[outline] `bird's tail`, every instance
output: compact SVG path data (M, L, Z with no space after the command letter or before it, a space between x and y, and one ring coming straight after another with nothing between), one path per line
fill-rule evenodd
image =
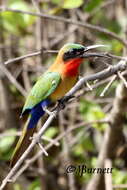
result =
M28 127L30 123L32 118L30 117L32 117L30 114L27 120L23 129L22 134L19 139L15 149L12 156L11 160L10 165L12 168L16 163L17 161L22 155L28 147L31 142L30 137L32 137L34 132L35 132L36 128L35 126L33 127L28 128Z
M44 115L45 111L43 110L43 106L44 107L49 104L49 101L47 100L41 102L33 108L30 112L27 120L23 129L22 135L21 135L14 151L12 157L10 165L12 168L15 165L18 160L22 155L28 147L30 145L31 141L30 137L32 137L34 132L35 132L36 128L36 126L40 118Z

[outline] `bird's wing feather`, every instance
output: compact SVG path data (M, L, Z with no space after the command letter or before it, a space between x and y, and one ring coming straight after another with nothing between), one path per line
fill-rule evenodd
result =
M36 105L47 98L48 98L49 95L54 92L60 82L61 78L60 74L57 72L48 72L46 73L39 78L39 79L33 87L28 96L26 100L25 104L23 108L22 115L26 110L30 110Z

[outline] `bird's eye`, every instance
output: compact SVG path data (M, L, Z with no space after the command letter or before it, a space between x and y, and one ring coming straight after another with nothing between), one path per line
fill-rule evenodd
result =
M78 55L82 53L83 51L84 53L84 48L81 48L79 49L74 48L72 49L68 52L72 55Z
M84 48L76 49L78 48L73 48L68 51L64 53L63 58L65 60L66 60L77 57L78 56L84 52Z
M72 49L68 52L72 55L75 54L77 51L77 49Z

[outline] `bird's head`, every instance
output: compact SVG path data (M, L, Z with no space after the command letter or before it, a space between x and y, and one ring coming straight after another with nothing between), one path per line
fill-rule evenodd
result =
M61 57L64 62L65 63L69 61L70 60L78 58L78 57L84 53L84 51L85 47L83 45L72 43L68 43L64 45L60 50L58 54L58 57Z
M78 69L83 60L83 58L87 57L87 58L92 56L94 55L86 52L89 50L103 46L105 45L98 45L84 46L79 44L73 43L68 43L64 45L60 50L57 57L56 61L57 65L59 62L62 66L62 71L65 75L72 76L77 75L78 73ZM98 55L100 54L96 54L96 56Z

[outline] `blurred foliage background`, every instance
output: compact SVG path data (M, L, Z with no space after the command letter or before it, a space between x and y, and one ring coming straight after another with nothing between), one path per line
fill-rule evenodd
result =
M108 44L107 51L119 56L123 55L124 45L118 40L105 33L68 23L23 13L43 13L48 15L69 18L73 20L105 28L126 40L127 24L127 1L125 0L45 0L0 0L0 61L2 66L0 66L0 182L6 176L9 170L9 162L17 140L17 136L21 135L21 130L26 118L20 120L19 118L25 99L25 97L37 79L55 60L56 54L46 53L24 59L5 65L4 62L17 57L45 49L50 50L59 50L64 43L71 42L80 43L84 45L101 44ZM79 98L67 105L66 109L62 111L52 124L52 125L44 134L45 138L52 139L68 128L78 126L78 128L70 133L60 140L60 146L53 146L48 150L49 156L39 157L37 161L27 168L27 170L17 179L15 183L10 184L5 188L8 190L52 190L75 190L79 189L84 190L92 178L92 174L87 173L81 177L75 173L68 175L66 172L66 166L72 164L76 166L84 164L89 168L93 167L97 167L97 159L103 142L104 134L108 124L94 123L94 121L103 119L110 115L113 105L113 101L116 97L115 90L118 86L120 82L119 80L113 82L112 86L109 88L104 97L100 97L101 93L110 79L109 79L90 92L84 94ZM126 112L123 119L124 131L124 141L116 151L116 155L112 161L112 165L113 169L112 178L113 185L122 184L127 184L127 173L126 143L127 131ZM117 60L109 60L97 58L85 60L80 72L82 77L83 76L100 71L107 67L106 62L110 64L116 64ZM39 147L34 148L32 155L37 153ZM93 122L90 126L84 126L85 122ZM49 142L43 139L43 144L47 145ZM41 127L44 121L41 121L37 128ZM20 13L14 12L13 9L22 11ZM11 11L3 10L3 7L10 9ZM117 190L124 189L117 186ZM120 150L123 153L119 154ZM101 187L102 190L105 188Z

